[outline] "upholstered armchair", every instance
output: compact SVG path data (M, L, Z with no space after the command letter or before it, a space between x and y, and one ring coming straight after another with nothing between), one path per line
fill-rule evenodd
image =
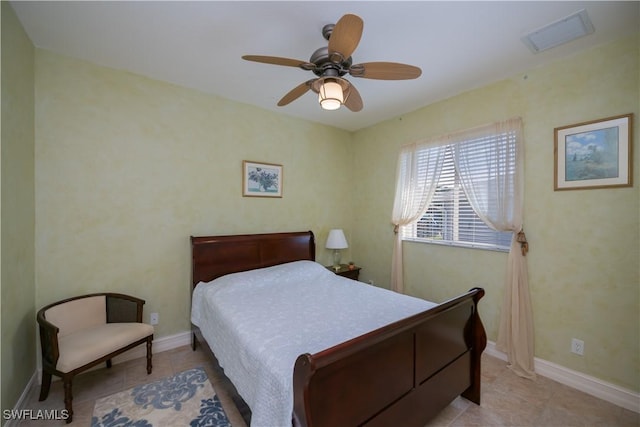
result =
M50 389L52 374L62 378L64 389L64 403L68 414L67 423L71 422L73 417L72 402L72 381L74 376L103 362L110 368L112 358L141 344L146 343L146 371L150 375L152 368L152 344L154 327L142 322L144 300L128 295L112 293L98 293L71 298L50 304L38 311L37 320L39 325L42 356L42 380L39 400L43 402L47 397Z

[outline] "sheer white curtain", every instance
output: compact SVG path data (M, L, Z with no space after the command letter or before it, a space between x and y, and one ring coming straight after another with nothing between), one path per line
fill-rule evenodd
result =
M394 226L395 239L392 259L391 286L392 290L400 293L404 292L403 279L402 242L399 227L407 225L419 219L426 210L434 194L444 160L445 147L442 146L427 150L423 148L431 144L428 142L412 143L402 148L399 156L397 168L395 197L392 214L392 222Z
M454 147L454 161L462 186L469 201L477 215L491 228L498 231L513 231L513 236L508 261L503 302L497 344L498 349L507 353L509 361L509 367L520 376L531 378L535 377L534 366L534 348L533 319L528 280L525 244L526 240L523 230L523 185L524 167L522 122L520 118L514 118L506 121L492 124L449 136ZM485 144L486 138L497 138L497 144ZM515 163L515 171L509 165Z

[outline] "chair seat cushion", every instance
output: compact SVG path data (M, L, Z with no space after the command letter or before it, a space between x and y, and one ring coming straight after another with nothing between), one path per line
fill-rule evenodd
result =
M132 343L145 338L153 334L154 330L153 326L143 323L107 323L67 335L59 339L59 358L56 367L58 371L66 373L99 359Z

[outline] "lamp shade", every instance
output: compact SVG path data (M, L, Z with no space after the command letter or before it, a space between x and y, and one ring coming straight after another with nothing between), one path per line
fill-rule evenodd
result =
M326 244L326 249L344 249L348 248L347 240L346 239L344 233L342 229L332 229L329 233Z

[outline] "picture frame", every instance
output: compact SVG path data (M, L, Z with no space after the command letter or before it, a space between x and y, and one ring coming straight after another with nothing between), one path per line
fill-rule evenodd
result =
M262 197L281 198L283 187L283 166L278 164L259 162L244 160L242 169L243 171L243 197Z
M560 127L554 129L554 191L569 190L626 187L632 186L632 123L633 113L617 116Z

